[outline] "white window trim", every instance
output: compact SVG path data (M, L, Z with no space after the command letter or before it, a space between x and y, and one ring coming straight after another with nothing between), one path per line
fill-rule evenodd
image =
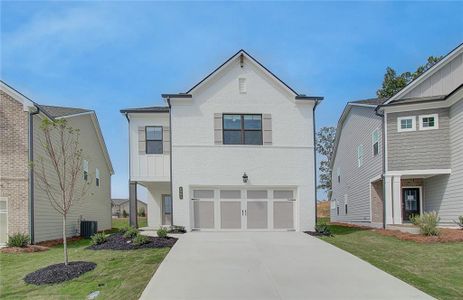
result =
M341 174L341 170L339 166L337 169L337 175L336 180L339 184L341 180L340 181Z
M101 184L100 175L99 169L97 167L95 170L95 184L98 188ZM97 183L98 181L98 185Z
M359 169L363 164L364 156L364 149L363 144L361 144L357 146L357 159Z
M397 122L398 132L405 132L416 131L416 117L414 116L406 116L404 117L399 117L397 118ZM408 128L402 129L401 126L401 120L405 120L406 119L411 119L412 121L412 128Z
M372 140L372 154L374 158L377 155L379 155L380 149L380 133L379 128L377 128L372 132L371 136ZM375 145L374 136L375 132L379 133L378 134L378 142L377 140L378 146L378 152L375 156L374 149L374 143Z
M430 130L437 129L439 128L438 124L439 120L438 118L438 114L430 114L426 115L420 115L419 118L419 129L422 130ZM423 127L423 118L427 118L428 117L433 117L434 119L434 126L432 127Z

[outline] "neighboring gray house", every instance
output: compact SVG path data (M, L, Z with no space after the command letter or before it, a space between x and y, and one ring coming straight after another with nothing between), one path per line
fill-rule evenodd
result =
M339 121L333 161L333 186L331 208L331 219L335 221L355 223L361 222L373 226L379 226L384 224L400 224L408 222L410 215L422 213L426 211L435 211L439 214L442 226L450 226L459 215L463 215L463 44L452 51L439 62L388 100L373 99L348 103Z
M111 229L111 207L110 198L111 176L114 172L110 160L95 112L88 109L39 105L2 81L0 81L0 223L0 244L6 243L9 235L17 233L24 233L29 234L33 243L42 241L62 238L62 216L54 210L46 193L38 187L39 182L32 169L30 162L44 158L44 168L52 173L51 163L48 159L42 144L43 134L40 125L43 119L66 119L70 126L80 130L79 144L83 152L83 172L88 174L81 179L91 184L87 197L73 204L69 212L66 230L69 237L79 233L81 220L94 220L98 222L98 230ZM57 179L50 175L51 183L58 184ZM51 139L56 142L59 137L55 134Z
M124 215L123 214L124 209L128 215L130 211L129 204L129 199L125 198L119 199L121 198L117 198L115 199L111 199L112 207L112 216L115 217L121 217ZM147 213L147 205L144 201L137 200L137 210L139 215L143 213L146 215Z

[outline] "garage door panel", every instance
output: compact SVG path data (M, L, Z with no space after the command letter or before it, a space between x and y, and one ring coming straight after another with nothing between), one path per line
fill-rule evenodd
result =
M268 229L268 203L265 201L247 201L247 229Z
M210 201L194 201L193 205L194 213L194 222L195 228L213 229L214 227L214 202Z
M225 201L220 203L221 223L221 229L241 229L241 221L242 217L241 206L241 202L235 201Z
M294 203L291 201L288 201L284 202L274 202L273 217L274 229L293 229L294 227Z

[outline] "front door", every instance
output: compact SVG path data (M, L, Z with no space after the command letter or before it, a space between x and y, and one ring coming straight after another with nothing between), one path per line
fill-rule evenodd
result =
M172 224L172 199L171 195L162 195L162 225L167 225L171 226Z
M405 221L409 221L411 215L415 215L420 213L420 189L418 188L403 188L403 199L402 197L403 205L403 220Z

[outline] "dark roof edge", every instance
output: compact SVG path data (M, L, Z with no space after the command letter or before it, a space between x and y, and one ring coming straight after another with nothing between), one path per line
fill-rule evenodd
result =
M161 107L157 108L148 109L140 108L133 108L121 109L120 112L123 113L164 113L169 112L169 107Z
M302 95L303 94L295 96L295 99L298 100L307 100L320 101L324 100L324 97L322 96L310 96Z
M205 81L225 65L241 52L245 54L255 62L266 71L274 77L296 95L298 95L298 93L282 80L272 72L268 69L256 59L248 53L243 49L240 49L223 63L215 69L200 81L187 91L187 95L189 93Z
M406 99L394 100L392 102L385 104L378 105L377 109L388 106L394 106L412 104L422 103L439 102L447 100L450 97L457 92L462 88L463 88L463 84L460 84L460 85L447 95L438 96L434 96L434 98L427 97L411 98ZM415 101L403 102L401 101L405 100L409 100L412 99Z
M161 97L164 98L192 98L192 95L187 93L179 93L177 94L161 94Z

